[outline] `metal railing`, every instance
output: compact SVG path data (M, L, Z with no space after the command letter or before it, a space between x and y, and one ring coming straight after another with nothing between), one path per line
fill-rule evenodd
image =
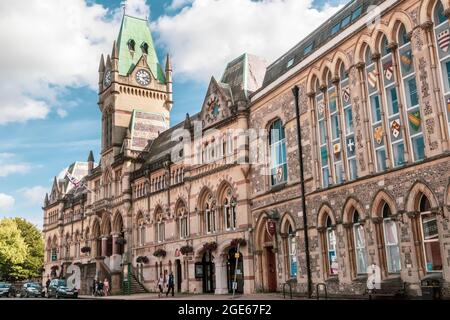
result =
M321 299L320 298L320 293L319 288L322 287L323 287L323 290L325 294L325 299L328 299L327 288L326 284L324 283L318 283L316 286L316 290L317 300Z
M292 284L289 282L287 282L283 284L283 297L285 300L286 296L286 285L290 286L289 287L290 299L292 299Z

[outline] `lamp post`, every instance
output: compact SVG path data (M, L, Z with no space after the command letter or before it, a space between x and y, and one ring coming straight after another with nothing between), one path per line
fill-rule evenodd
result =
M307 294L308 298L311 298L312 292L312 284L310 264L309 244L308 231L307 216L306 207L305 188L304 177L303 154L301 133L300 122L299 97L299 87L295 85L292 91L295 101L296 119L297 133L298 147L298 151L300 171L300 181L302 202L303 222L304 236L305 246L305 250L307 274Z

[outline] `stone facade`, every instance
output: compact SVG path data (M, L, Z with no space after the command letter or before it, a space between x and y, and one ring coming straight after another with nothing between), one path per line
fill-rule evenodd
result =
M368 279L367 268L374 264L380 271L381 287L394 294L404 286L408 294L421 295L420 280L432 274L442 279L445 294L450 296L450 163L448 94L450 86L446 71L445 42L440 34L448 25L449 2L432 0L378 1L381 16L375 26L364 23L368 1L356 0L330 20L334 22L348 15L356 15L359 7L364 8L362 15L325 42L318 38L311 54L299 53L312 37L302 42L267 68L263 79L263 60L246 54L229 63L220 82L212 78L200 112L169 129L157 132L142 149L134 147L139 132L133 130L137 117L134 109L161 116L160 126L168 121L172 105L171 64L167 59L164 81L154 76L148 87L134 82L139 69L152 70L144 59L126 75L115 74L111 87L103 89L103 79L107 70L121 63L115 50L100 69L99 103L103 118L101 163L96 166L91 155L88 161L89 172L81 179L88 187L68 189L68 179L56 179L52 191L44 206L44 233L46 241L46 275L66 275L67 266L74 263L80 266L83 291L95 277L111 277L113 291L118 293L123 286L124 266L131 264L132 277L151 291L156 290L159 274L175 273L175 291L229 293L237 264L238 292L282 291L283 283L290 282L298 293L305 293L308 284L306 256L309 252L313 288L324 282L330 294L357 295L365 293ZM303 154L306 212L303 213L295 104L292 87L299 86L299 107ZM248 130L270 130L266 143L258 144L258 137L241 135ZM309 246L305 249L303 217L306 213ZM237 239L245 239L237 263L235 256ZM249 74L257 76L249 89L245 80ZM272 135L273 128L281 124L283 134ZM144 120L141 131L156 130ZM322 26L318 33L330 32L332 26ZM281 64L294 57L283 72Z

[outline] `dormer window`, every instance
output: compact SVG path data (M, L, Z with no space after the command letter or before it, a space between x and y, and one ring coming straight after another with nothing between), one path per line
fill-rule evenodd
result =
M149 48L148 44L144 42L141 46L142 51L144 54L148 54L148 48Z
M292 58L288 60L287 64L287 68L289 68L293 65L294 61L294 58Z
M132 39L131 39L127 42L128 48L131 51L135 51L135 41Z

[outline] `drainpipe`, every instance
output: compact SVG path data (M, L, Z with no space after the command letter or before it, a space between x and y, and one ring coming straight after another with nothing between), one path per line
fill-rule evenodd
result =
M302 144L300 122L299 99L299 87L295 85L292 90L295 100L296 120L297 130L298 146L298 150L300 170L300 180L302 200L303 224L304 234L306 263L307 273L307 294L308 298L311 298L312 292L312 284L310 264L309 242L308 233L307 215L306 208L305 188L304 177L303 154Z

